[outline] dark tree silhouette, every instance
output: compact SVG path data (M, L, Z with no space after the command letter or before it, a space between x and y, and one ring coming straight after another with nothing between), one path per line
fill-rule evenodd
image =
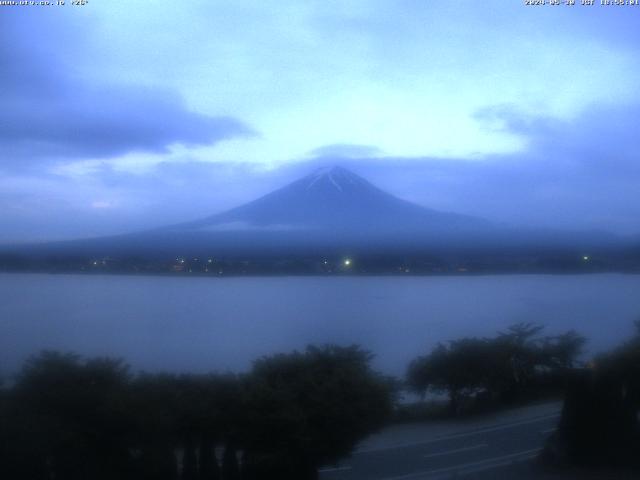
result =
M248 424L252 427L245 437L246 465L246 478L315 479L320 465L337 461L350 453L358 441L382 425L391 411L391 398L388 383L370 369L371 355L355 346L349 347L326 346L321 348L310 347L303 353L296 352L284 355L276 355L258 360L247 380L247 406Z
M222 471L224 480L237 480L241 478L240 471L237 458L238 453L233 441L227 441L224 451L223 458L223 462Z
M13 388L0 389L0 469L2 476L14 480L108 480L234 480L256 478L304 479L317 477L317 467L348 454L359 439L381 425L391 409L390 390L386 381L370 370L370 355L356 347L345 348L330 346L321 348L309 347L306 352L264 358L256 362L251 373L242 378L232 375L197 375L141 374L133 378L122 361L102 358L83 360L76 355L45 352L27 361ZM223 451L221 464L215 453L217 449Z
M571 330L563 334L553 337L546 337L541 347L542 353L542 360L546 362L548 367L557 368L572 368L576 365L576 361L582 353L586 342L585 338L573 330Z
M44 352L28 361L19 376L9 400L8 412L14 423L16 455L7 467L13 478L63 478L71 480L89 478L101 479L120 478L131 478L132 472L125 440L131 430L131 419L127 413L125 403L127 382L129 377L127 368L120 360L100 359L81 362L78 356Z
M545 457L555 463L598 465L632 466L640 470L640 323L636 323L637 331L634 337L609 353L598 356L589 369L575 370L570 379L557 432L550 438L545 450Z
M458 414L462 398L471 394L486 383L487 370L485 365L487 361L487 341L479 339L469 338L451 342L448 346L439 344L429 355L415 359L409 366L407 376L408 383L414 391L424 394L428 389L440 393L447 393L449 397L450 412L454 414Z
M141 479L177 480L178 476L176 449L179 443L176 413L178 405L178 395L176 385L176 377L168 374L141 374L133 381L130 387L130 408L136 423L132 445L136 452L137 468Z
M502 332L493 338L465 338L450 342L446 345L440 344L427 355L419 357L412 361L408 368L406 378L408 386L417 393L423 394L428 391L448 394L451 414L460 414L462 401L482 393L498 399L503 403L513 402L522 396L523 392L530 392L536 385L532 382L537 378L573 366L581 352L586 339L571 331L558 336L543 338L539 336L542 326L524 323L511 326L506 332Z
M489 357L488 370L488 388L493 394L497 394L503 402L511 402L517 399L522 392L529 386L537 368L548 362L540 348L542 340L538 334L543 330L543 326L527 323L519 323L509 327L506 332L500 332L496 338L489 340L489 348L487 353Z
M220 466L214 453L217 444L223 444L229 436L233 435L240 416L238 412L242 409L240 386L236 377L232 375L192 375L144 374L133 382L132 388L140 441L138 445L142 452L150 454L149 468L157 469L159 465L164 465L165 478L175 478L177 470L176 461L176 451L182 451L181 478L185 480L200 479L215 479L220 477ZM158 456L165 458L164 462L159 462ZM160 475L152 471L150 475Z
M214 442L210 436L204 433L201 438L201 442L199 446L199 463L198 476L199 480L220 480L220 469L215 456L214 447Z

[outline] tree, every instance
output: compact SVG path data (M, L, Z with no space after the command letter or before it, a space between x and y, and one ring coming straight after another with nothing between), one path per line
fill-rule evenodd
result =
M126 480L235 480L241 477L295 479L316 478L318 466L348 454L359 439L381 425L391 409L390 389L386 381L370 369L371 356L357 347L310 347L304 352L263 358L255 363L253 371L242 379L232 375L204 375L142 374L132 378L122 361L105 358L83 360L78 355L46 352L27 361L12 390L0 390L0 467L4 476L17 480L47 480L54 478L69 480L105 480L115 478ZM217 445L224 448L223 462L220 466L214 452ZM182 470L178 468L177 454L183 452ZM241 455L243 459L242 473L238 460Z
M567 332L554 337L546 337L541 347L543 360L550 368L572 368L576 366L576 362L582 353L587 339L573 330Z
M335 462L350 453L358 441L381 426L391 412L392 398L387 382L370 368L371 355L357 347L341 347L330 345L323 347L308 347L304 353L296 352L265 357L255 362L252 371L246 380L247 404L247 429L244 435L246 478L256 478L305 479L316 479L319 465Z
M489 373L487 387L492 393L499 396L503 402L511 402L517 399L522 392L529 386L538 366L543 364L545 360L540 349L540 339L539 334L544 328L543 326L529 323L518 323L511 326L504 332L500 332L495 338L490 340L491 347L489 349L490 360L488 366Z
M462 400L484 392L489 398L497 397L502 402L511 402L521 397L524 391L532 391L535 386L533 380L542 374L542 370L558 370L573 366L583 347L585 339L572 330L561 335L543 338L539 335L544 327L528 323L520 323L510 327L493 338L464 338L444 344L440 344L427 355L419 357L412 361L408 368L406 377L408 386L416 392L424 395L428 391L448 394L451 414L460 414Z
M125 408L125 390L129 376L127 366L119 360L99 358L84 362L76 355L44 352L28 360L18 378L10 399L10 413L18 426L16 441L17 456L11 468L14 478L48 478L52 476L71 480L88 478L105 479L117 477L125 479L131 476L131 465L125 439L129 433L131 424Z
M212 374L197 375L189 374L176 375L164 374L141 374L132 384L132 406L138 421L136 447L141 453L140 467L144 473L144 478L154 478L173 479L177 478L176 450L181 449L183 453L181 479L215 480L221 477L221 470L214 452L216 445L233 443L237 433L240 414L243 408L239 381L236 376Z
M640 467L640 425L639 421L640 407L640 323L636 323L637 329L636 335L620 346L607 353L597 356L588 368L573 371L570 377L560 420L557 431L549 440L545 449L545 457L555 463L565 462L592 465L619 465ZM577 342L564 340L572 345Z
M439 393L447 393L449 397L450 412L454 414L459 413L462 398L471 395L486 384L488 372L486 366L488 345L486 340L471 338L467 338L451 342L447 345L440 344L427 356L419 357L412 362L408 368L407 379L409 386L415 391L423 395L429 390Z
M165 373L155 374L144 373L137 376L133 381L130 387L130 408L136 422L132 442L132 446L136 453L136 460L138 475L143 480L176 480L178 476L177 460L175 452L180 442L178 423L179 398L177 376Z

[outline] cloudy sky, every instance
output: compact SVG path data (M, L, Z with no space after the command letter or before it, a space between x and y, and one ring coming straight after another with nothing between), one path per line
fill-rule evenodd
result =
M640 7L525 6L518 0L435 2L396 0L163 1L90 0L86 6L0 6L0 242L36 241L117 233L198 218L250 200L326 164L344 165L397 196L434 208L481 216L497 222L583 229L602 229L624 234L640 233L640 127Z

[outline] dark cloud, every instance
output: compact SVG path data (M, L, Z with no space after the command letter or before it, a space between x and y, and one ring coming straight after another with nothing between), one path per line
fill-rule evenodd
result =
M180 97L171 91L87 79L77 65L90 63L85 56L78 62L77 55L91 55L91 35L73 37L83 30L52 19L44 29L33 9L13 8L0 15L0 170L8 173L0 181L0 209L4 227L0 241L76 237L132 231L206 216L246 202L326 165L344 165L389 192L428 207L485 217L496 222L578 229L589 228L634 233L640 232L640 202L636 201L640 175L640 157L638 149L640 105L590 106L574 118L565 120L528 114L509 104L491 105L477 111L474 117L484 128L509 132L527 140L527 148L519 154L495 155L479 159L401 158L385 156L374 146L336 144L317 147L308 160L270 169L238 163L216 164L187 160L160 164L145 173L123 173L106 162L89 176L61 177L46 172L38 165L27 173L15 167L50 157L61 159L104 158L136 150L161 152L174 143L193 145L213 143L233 136L250 134L250 129L236 119L209 116L189 111ZM629 20L620 24L620 39L637 34ZM611 84L611 101L619 95L615 88L628 88L628 83ZM597 15L587 21L602 22ZM22 15L16 22L14 11ZM50 9L45 16L56 15Z
M359 151L336 149L334 145L317 149L318 155L306 161L285 164L273 170L250 164L191 162L160 163L151 173L143 175L114 172L108 167L96 177L107 187L135 191L141 203L154 204L155 220L158 225L179 219L194 219L244 203L324 166L341 165L352 170L393 194L428 207L483 217L498 223L571 229L596 229L624 233L640 233L640 203L635 201L640 180L640 154L637 147L638 128L634 120L640 113L640 105L627 105L614 107L592 107L569 121L525 114L510 106L489 108L476 116L528 139L527 151L517 154L492 156L479 160L440 158L404 158L376 155L374 146Z
M640 151L637 140L640 135L637 119L640 115L640 105L633 104L606 107L591 106L572 119L567 120L526 114L509 105L490 106L476 113L475 118L490 129L499 129L522 136L529 142L526 151L517 154L488 156L480 160L428 158L361 157L353 158L337 155L329 155L314 159L305 165L307 170L326 164L340 164L365 176L381 187L401 197L432 208L481 216L500 223L574 229L594 229L637 234L640 230L640 203L635 200L640 182ZM304 170L298 164L296 171Z
M47 26L48 37L39 36L38 29L43 26L31 17L0 18L0 63L3 87L0 91L0 144L1 167L12 168L44 158L67 158L76 157L107 158L133 151L163 152L171 144L198 145L211 144L230 137L253 134L251 129L236 118L209 116L189 110L180 96L172 91L153 87L85 81L75 70L72 59L58 55L54 46L61 37L68 44L74 41L71 35L57 37L49 22Z
M477 118L489 115L489 121L526 137L530 141L526 152L510 155L496 155L479 160L431 158L404 158L372 155L348 156L328 147L325 154L300 162L284 164L277 168L265 168L255 164L184 161L160 163L146 173L129 173L116 170L107 161L91 175L77 179L50 176L0 199L7 228L0 237L0 242L23 239L66 238L126 232L197 219L242 204L326 165L342 165L395 195L431 208L480 216L498 223L578 230L595 229L625 234L640 234L640 203L636 201L640 175L640 158L635 140L638 134L635 120L640 112L638 104L606 108L592 107L571 120L562 121L530 116L504 106L489 109ZM94 208L93 202L104 203L110 208ZM31 192L27 198L19 198L23 191Z
M187 110L179 98L171 92L133 87L111 86L91 89L69 85L61 87L59 95L45 99L35 99L28 95L11 96L10 100L0 97L5 107L0 112L0 150L5 158L13 157L18 160L35 157L75 157L106 158L133 151L145 151L162 152L171 144L199 145L210 144L233 136L250 134L250 130L238 120L227 117L210 117Z

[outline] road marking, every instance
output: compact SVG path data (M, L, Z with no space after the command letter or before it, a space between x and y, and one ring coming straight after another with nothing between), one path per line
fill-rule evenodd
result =
M480 465L470 467L456 472L456 474L466 475L479 472L498 468L515 464L516 463L523 462L535 458L543 448L538 448L523 452L519 455L510 458L485 464L481 462L476 462ZM429 480L437 480L437 478L432 478Z
M559 417L561 413L556 413L537 417L532 419L486 427L471 431L457 434L446 435L428 440L424 440L415 442L409 442L391 445L384 447L375 447L356 451L352 455L357 455L381 451L391 450L440 442L452 439L461 438L515 427L535 423L553 418Z
M534 457L542 450L541 447L509 454L483 460L454 466L441 468L433 470L412 473L399 476L390 477L386 477L380 480L404 480L415 479L423 477L432 477L436 475L440 478L445 475L453 473L458 474L466 474L499 467L520 461L524 461Z
M342 467L325 468L317 470L320 473L326 473L330 472L345 471L350 470L353 468L350 466L346 466Z
M483 443L477 445L466 447L436 453L424 455L421 457L425 458L429 458L447 455L467 451L488 447L489 444Z
M553 427L545 430L540 431L540 434L545 435L556 431L557 429L557 427Z

